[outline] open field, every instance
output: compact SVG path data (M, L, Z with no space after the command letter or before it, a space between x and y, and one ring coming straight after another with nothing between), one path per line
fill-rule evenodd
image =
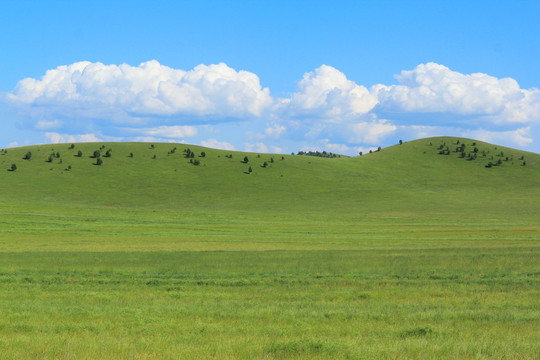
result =
M131 359L222 358L267 359L492 358L519 359L540 357L540 156L465 139L435 138L406 143L360 157L328 159L300 156L237 153L177 144L103 144L113 152L99 167L89 155L102 144L77 144L70 150L67 144L11 149L0 157L0 170L17 163L17 171L0 171L0 359ZM474 160L459 157L457 140L487 154ZM192 166L182 150L189 147L202 164ZM442 143L450 145L451 155L438 155ZM489 168L484 165L502 159L501 165ZM21 160L31 150L31 160ZM61 152L48 163L52 152Z

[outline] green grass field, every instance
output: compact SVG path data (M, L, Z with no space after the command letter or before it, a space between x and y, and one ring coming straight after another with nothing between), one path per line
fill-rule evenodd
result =
M540 358L540 155L466 139L430 138L397 145L359 157L323 158L221 151L180 144L112 143L60 144L8 149L0 155L0 359L239 359L378 359L382 358L521 359ZM185 155L189 147L201 163L195 167ZM101 166L90 155L102 146ZM455 150L466 143L463 156ZM110 148L111 158L102 156ZM31 151L30 160L21 159Z

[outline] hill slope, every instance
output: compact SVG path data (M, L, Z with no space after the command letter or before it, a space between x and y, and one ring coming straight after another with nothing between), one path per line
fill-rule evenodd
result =
M303 156L254 154L221 151L177 144L107 143L47 145L12 149L0 153L0 241L0 359L60 358L269 359L433 358L437 359L536 358L539 353L540 239L540 156L467 139L433 138L404 143L362 157L329 159ZM102 165L90 156L101 147ZM195 154L187 159L187 147ZM110 157L102 157L111 148ZM16 171L8 171L15 162Z
M1 203L56 204L60 206L97 206L198 211L232 211L242 213L292 213L297 212L335 214L386 214L422 216L453 215L477 216L476 212L491 213L497 216L526 216L539 210L535 200L540 198L540 155L515 150L467 139L445 138L430 138L394 146L361 157L328 159L304 156L258 154L224 151L179 144L120 143L95 143L75 144L71 150L67 144L45 145L9 149L0 156ZM468 160L455 150L466 143L465 156L477 149L477 160ZM97 159L89 157L100 148L102 165L95 165ZM496 164L499 159L502 165L485 168L489 161ZM195 158L185 157L188 148L195 154ZM14 162L18 168L14 171L7 171ZM450 151L450 155L440 155L441 149ZM28 161L22 159L29 151L32 155ZM111 148L111 157L102 157ZM200 161L200 165L190 164L192 160ZM245 156L250 160L247 164L242 162ZM80 150L82 157L75 156Z

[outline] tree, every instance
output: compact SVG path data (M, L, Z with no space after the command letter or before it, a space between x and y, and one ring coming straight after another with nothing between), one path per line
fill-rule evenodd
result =
M270 162L273 163L274 163L274 159L275 158L271 157Z
M253 173L251 172L253 171L251 165L248 170L249 173Z
M266 168L268 165L267 161L266 163L265 161L262 166L264 168Z
M50 155L46 161L46 162L51 163L52 161L52 156Z
M249 161L248 157L246 155L243 160L244 163L248 163Z
M377 150L377 151L381 151L381 147L379 146Z
M206 155L206 154L203 150L200 155L200 156L204 158Z
M400 138L399 143L401 146L403 143L403 142Z
M101 158L97 158L96 165L100 166L100 164L101 166L103 162Z
M31 152L27 152L23 157L23 159L27 160L31 160L30 159L32 155L32 154Z
M74 148L76 146L73 144L71 144L68 149L70 150Z
M129 157L132 158L133 158L133 154L131 151Z
M94 154L90 157L93 158L98 158L102 155L101 154L99 150L96 150L92 153Z
M363 152L361 150L359 153L359 156L362 156L363 154Z
M108 149L105 154L104 157L111 157L111 153L112 149Z
M17 170L17 167L15 163L14 162L11 166L11 169L10 167L9 171L13 171Z
M80 149L77 154L77 155L74 156L81 157L82 157L82 152Z

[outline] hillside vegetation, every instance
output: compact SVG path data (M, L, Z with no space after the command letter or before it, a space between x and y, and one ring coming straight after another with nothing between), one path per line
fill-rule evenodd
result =
M224 151L178 144L118 143L96 143L74 144L43 145L10 149L0 155L0 169L9 170L12 164L16 164L17 170L0 172L2 201L60 204L67 206L101 206L167 209L182 211L217 211L291 213L298 211L341 215L378 213L383 214L436 216L461 214L480 218L488 216L492 211L524 216L535 208L540 189L540 155L515 150L466 139L432 138L396 145L371 154L351 158L345 157L330 159L302 156L259 154ZM464 144L468 152L478 149L476 161L463 158L454 150ZM98 167L92 153L100 150L102 163ZM450 151L450 155L439 155L441 147ZM500 160L502 165L485 168L488 163L496 163ZM188 148L195 157L185 157ZM30 152L31 159L22 160ZM189 161L198 161L200 165L194 165ZM104 157L109 149L111 157ZM246 156L250 162L243 163Z
M540 155L469 139L442 137L407 142L357 157L325 157L231 152L183 144L117 143L53 144L0 150L0 359L54 358L59 359L171 359L186 358L259 359L502 358L539 358L540 278Z

